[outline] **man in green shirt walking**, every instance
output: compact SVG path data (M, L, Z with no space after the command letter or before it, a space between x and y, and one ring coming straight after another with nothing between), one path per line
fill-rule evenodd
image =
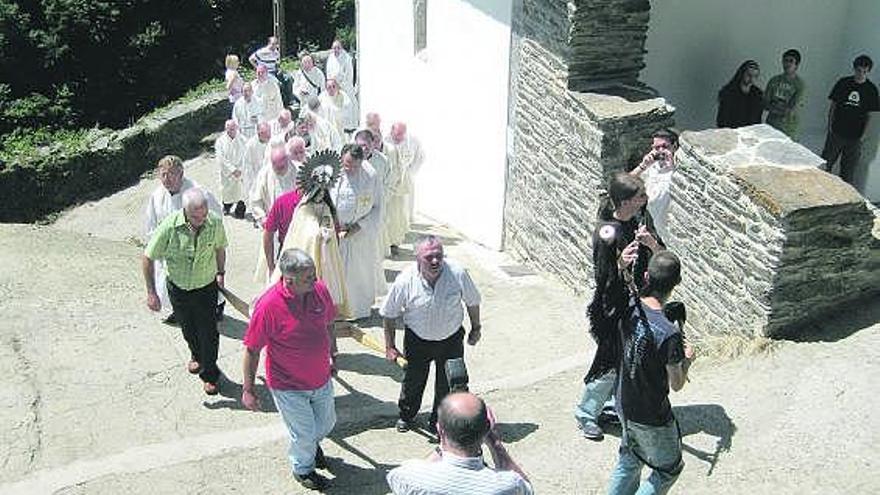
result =
M156 229L144 252L142 266L147 292L147 307L154 311L160 311L161 305L156 290L153 266L156 260L165 259L169 299L191 353L188 372L199 375L204 383L204 391L209 395L217 395L220 372L216 364L219 340L214 310L216 305L218 289L223 286L227 240L221 217L208 210L206 194L200 187L193 187L184 192L182 199L183 208L166 217Z

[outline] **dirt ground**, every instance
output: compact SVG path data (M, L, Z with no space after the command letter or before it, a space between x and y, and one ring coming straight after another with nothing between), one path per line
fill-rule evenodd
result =
M217 398L203 395L198 380L185 372L186 348L178 329L164 325L145 306L139 266L142 208L156 181L148 177L127 190L68 211L51 226L0 225L0 489L3 494L303 493L288 473L285 432L263 389L265 412L244 411L239 403L244 318L229 308L221 329L220 365L228 379ZM701 494L874 493L880 491L876 457L879 427L876 379L880 376L880 302L852 306L799 342L782 341L770 351L722 362L697 361L685 390L671 397L684 434L686 468L672 492ZM610 434L598 444L580 438L571 415L593 347L586 334L583 315L584 300L553 279L531 272L506 256L475 244L426 219L413 227L409 240L429 231L443 236L449 257L469 268L483 296L484 341L466 351L472 386L496 410L508 449L530 475L538 494L602 493L617 456L618 438ZM403 460L426 455L432 447L425 433L393 431L401 371L378 355L345 338L336 385L338 424L323 448L331 458L332 494L386 494L385 473ZM247 300L261 289L252 279L260 234L250 224L226 218L230 240L227 285ZM216 179L209 156L187 162L187 175L216 190ZM398 259L385 261L388 280L414 259L406 248ZM379 320L372 320L370 331L380 336Z

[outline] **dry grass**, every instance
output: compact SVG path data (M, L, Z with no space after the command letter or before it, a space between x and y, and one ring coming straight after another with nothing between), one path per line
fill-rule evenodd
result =
M741 357L760 356L769 356L782 346L782 342L767 337L759 336L733 335L723 335L719 336L706 336L693 338L691 343L695 348L700 361L721 362L733 360Z

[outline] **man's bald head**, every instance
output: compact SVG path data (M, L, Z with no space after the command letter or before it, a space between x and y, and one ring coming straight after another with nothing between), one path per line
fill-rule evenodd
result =
M288 169L289 156L284 143L281 143L272 147L270 155L270 159L272 167L276 174L281 175L285 174Z
M292 115L290 110L284 109L279 113L278 121L281 126L286 126L290 123L292 119Z
M269 122L264 121L257 124L257 133L259 141L263 143L267 143L271 137L271 128Z
M441 440L455 447L465 450L471 450L478 449L490 428L487 409L483 400L468 392L459 392L447 395L441 403L438 409L438 430Z
M381 118L379 114L375 112L370 112L366 114L365 121L366 127L375 133L379 133L381 126Z
M298 162L304 162L306 155L306 143L300 136L293 136L286 143L289 159Z
M233 119L229 119L225 121L225 131L227 135L231 138L235 138L236 134L237 134L238 126L237 122Z
M397 144L401 143L405 139L407 128L406 124L402 122L395 122L391 128L391 137L393 141Z

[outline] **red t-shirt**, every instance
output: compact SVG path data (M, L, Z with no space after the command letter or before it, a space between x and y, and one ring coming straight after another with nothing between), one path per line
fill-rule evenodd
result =
M266 372L267 384L271 389L286 390L315 390L324 385L330 378L330 342L327 328L336 316L335 306L323 281L317 281L312 292L306 294L303 303L280 281L268 288L256 303L244 339L244 344L251 352L258 352L266 346Z
M264 225L265 230L278 233L278 239L279 245L283 243L291 222L296 207L301 199L301 193L298 189L294 189L283 194L277 197L273 203L267 215Z

